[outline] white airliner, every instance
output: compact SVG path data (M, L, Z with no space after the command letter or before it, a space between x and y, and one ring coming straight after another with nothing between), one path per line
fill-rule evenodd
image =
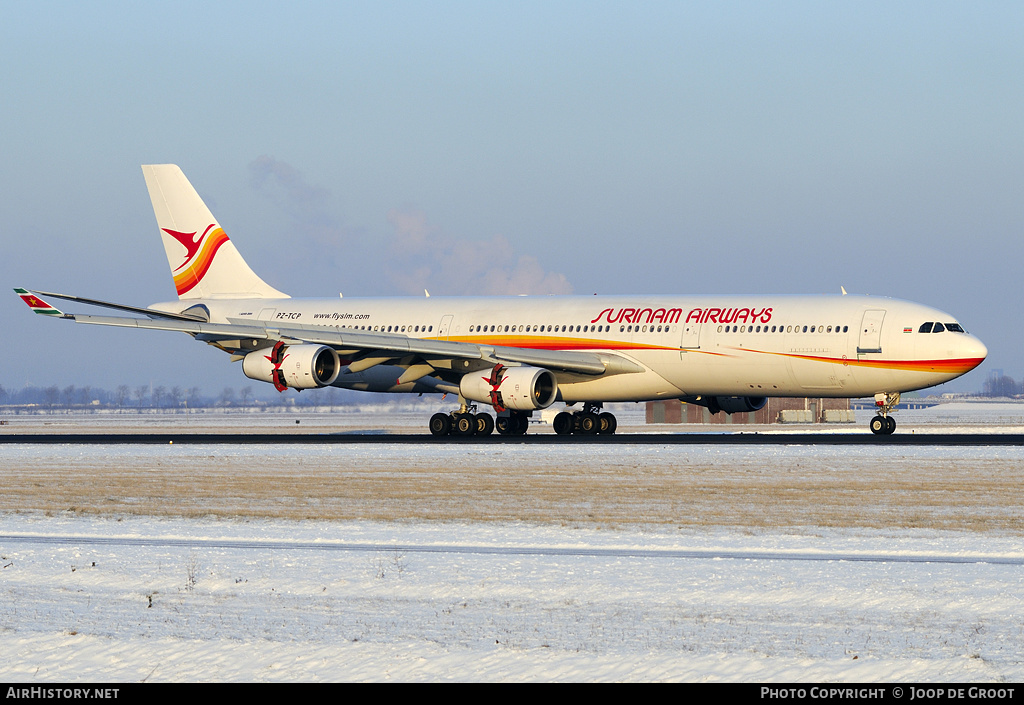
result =
M432 416L428 425L433 435L524 434L532 412L559 403L582 407L556 415L553 429L560 434L614 433L616 417L600 410L605 402L677 399L730 413L758 410L769 397L874 397L879 411L869 425L875 434L892 434L896 424L889 414L902 393L948 382L984 361L988 349L947 313L917 303L867 296L546 296L294 299L268 285L251 270L177 165L152 165L142 167L179 300L139 308L62 294L15 289L35 312L85 323L183 332L227 352L249 378L274 384L278 390L334 387L379 392L457 394L458 409ZM118 310L132 316L65 314L41 298L57 298ZM498 419L476 409L491 406Z

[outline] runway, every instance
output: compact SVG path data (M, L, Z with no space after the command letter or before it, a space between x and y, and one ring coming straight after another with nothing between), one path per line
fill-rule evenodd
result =
M589 547L559 547L521 544L501 546L481 544L394 543L390 542L363 543L338 541L248 540L215 539L198 537L180 538L123 536L98 536L39 534L0 534L0 540L4 545L35 544L70 547L90 546L113 547L185 548L203 550L295 551L429 554L570 557L649 559L733 560L895 563L974 564L1024 566L1024 557L984 553L968 554L935 552L911 554L897 552L748 550L710 549L625 548Z
M378 431L297 433L247 433L242 431L228 433L150 432L102 433L0 433L0 444L65 445L165 445L169 444L244 445L372 444L387 445L540 445L577 446L600 445L678 445L701 446L736 445L793 446L946 447L1024 447L1024 434L972 433L897 433L890 436L877 436L867 433L785 433L737 432L715 433L642 433L584 436L560 436L550 433L529 434L522 436L501 436L435 437L429 434L392 433L382 429Z

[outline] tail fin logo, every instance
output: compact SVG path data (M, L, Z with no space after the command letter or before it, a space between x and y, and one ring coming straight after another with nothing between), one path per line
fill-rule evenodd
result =
M229 240L222 228L213 223L209 225L200 237L196 239L197 232L185 233L163 228L162 230L181 244L185 249L185 259L172 273L177 292L179 297L194 288L203 278L209 269L219 248Z

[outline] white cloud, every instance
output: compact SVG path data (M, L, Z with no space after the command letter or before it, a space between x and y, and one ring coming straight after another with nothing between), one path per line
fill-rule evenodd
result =
M477 295L572 294L572 287L564 275L546 271L536 256L516 254L507 238L499 234L486 241L475 241L456 238L429 224L425 214L419 211L393 209L387 217L395 231L389 248L392 254L385 269L389 278L406 293L417 294L426 289L442 294Z
M455 237L430 224L422 211L394 208L386 215L393 232L383 243L369 243L365 231L346 226L329 210L329 190L307 183L299 171L285 162L263 155L249 165L251 184L257 193L284 212L291 222L288 228L289 247L281 254L288 268L301 268L311 278L322 280L343 272L352 265L345 260L358 247L359 277L383 273L400 294L422 295L424 288L438 294L466 295L572 294L572 287L564 275L546 271L536 256L516 253L507 238L500 234L478 241ZM332 283L347 287L347 282L331 279Z

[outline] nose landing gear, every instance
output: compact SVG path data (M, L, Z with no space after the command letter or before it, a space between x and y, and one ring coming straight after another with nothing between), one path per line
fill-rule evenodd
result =
M896 423L895 419L889 416L889 412L899 403L900 397L900 393L880 393L875 395L875 403L879 410L879 414L872 418L869 427L872 432L877 435L889 435L893 434L896 428Z

